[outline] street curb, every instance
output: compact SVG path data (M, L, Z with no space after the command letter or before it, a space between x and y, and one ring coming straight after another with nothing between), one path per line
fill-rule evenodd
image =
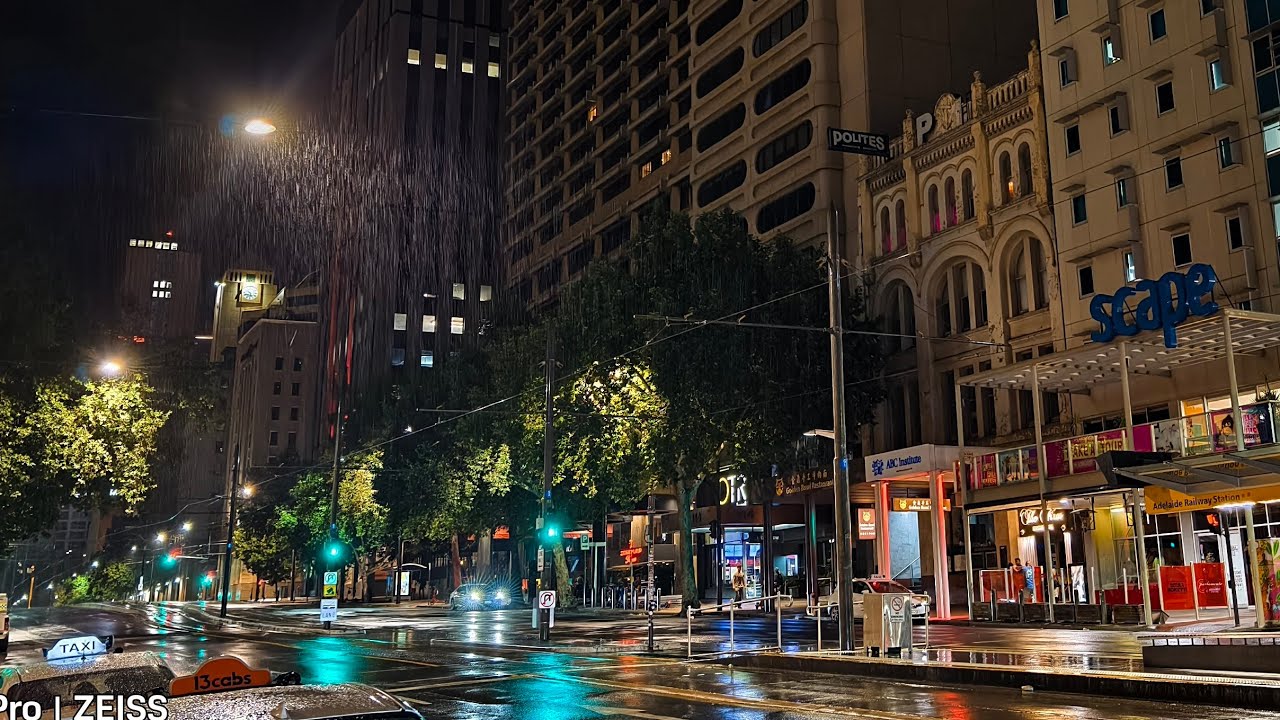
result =
M855 675L902 681L915 681L959 685L982 685L1015 688L1031 687L1038 691L1096 695L1267 710L1280 707L1280 682L1268 681L1262 682L1194 676L1093 672L988 666L973 664L925 664L902 661L852 657L834 658L769 653L729 658L722 661L734 666L753 668L842 675Z
M280 625L254 622L237 619L232 616L221 618L209 614L203 610L187 607L181 610L193 616L198 616L199 621L222 627L235 627L266 632L297 635L301 634L330 636L341 635L366 635L368 630L361 628L348 628L325 630L321 626L301 625Z

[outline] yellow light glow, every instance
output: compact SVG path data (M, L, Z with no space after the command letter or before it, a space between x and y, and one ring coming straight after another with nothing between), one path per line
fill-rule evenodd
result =
M276 126L265 119L256 118L248 121L244 127L245 132L256 135L266 135L276 132Z

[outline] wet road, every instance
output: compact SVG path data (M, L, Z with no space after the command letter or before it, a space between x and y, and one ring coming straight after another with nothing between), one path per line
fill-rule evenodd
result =
M302 637L250 631L208 632L179 609L151 609L150 616L101 610L57 609L30 617L23 611L15 612L14 625L39 638L70 631L117 634L127 649L161 652L179 674L192 670L206 659L232 653L257 667L298 671L306 682L367 682L408 700L430 717L478 719L646 718L653 720L708 718L816 718L847 717L893 720L933 718L988 720L1059 718L1206 720L1274 718L1270 713L1081 696L898 683L843 677L740 670L673 659L478 644L510 632L516 620L528 621L524 613L441 616L436 621L457 626L456 634L434 629L382 630L359 636ZM41 641L14 642L9 661L37 661ZM475 643L465 638L475 632Z

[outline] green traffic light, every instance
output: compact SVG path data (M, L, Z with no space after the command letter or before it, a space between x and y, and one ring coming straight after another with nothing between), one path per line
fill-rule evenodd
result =
M547 535L550 539L558 536L558 529L552 525L547 528Z

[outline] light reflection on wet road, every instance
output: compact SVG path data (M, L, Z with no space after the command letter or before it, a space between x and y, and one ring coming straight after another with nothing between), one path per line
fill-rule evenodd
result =
M190 672L207 658L232 653L254 666L280 671L297 670L306 682L363 682L378 686L415 704L429 717L475 720L607 718L769 720L842 717L894 720L941 718L949 720L1021 720L1051 718L1111 720L1153 718L1173 720L1250 720L1276 717L1269 713L1096 697L900 683L845 677L748 670L629 655L555 652L467 643L471 633L491 644L496 633L517 634L516 625L497 617L474 618L442 616L441 622L457 625L450 634L434 629L373 631L366 636L299 637L250 631L228 632L169 631L166 635L139 617L98 610L55 610L43 616L44 628L118 634L127 650L150 650L163 654L178 673ZM38 660L40 644L19 643L11 649L10 661ZM14 625L29 620L18 613Z

